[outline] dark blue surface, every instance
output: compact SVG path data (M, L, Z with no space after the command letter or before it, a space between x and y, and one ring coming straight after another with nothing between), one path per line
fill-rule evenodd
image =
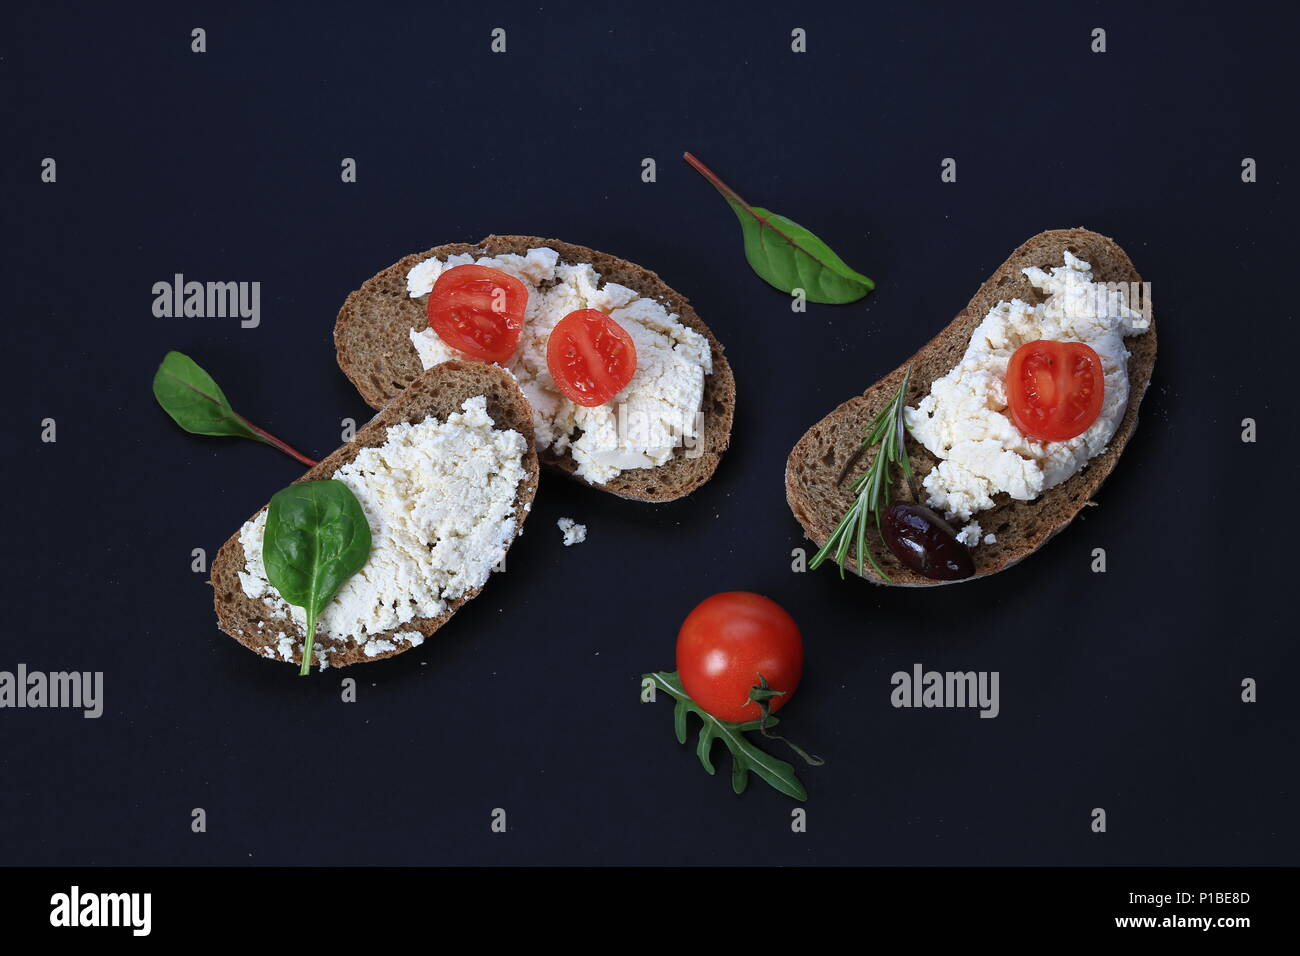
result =
M1295 13L1251 5L1026 5L992 14L933 7L650 5L635 12L590 5L348 7L311 13L167 4L151 11L26 9L0 40L5 119L7 519L0 668L104 670L106 714L0 710L0 863L917 863L1234 864L1298 862L1295 568ZM153 403L148 382L167 348L185 350L215 375L240 412L316 457L338 445L340 419L369 413L333 361L332 320L346 293L405 253L497 232L554 235L650 266L687 296L726 344L740 388L733 444L714 480L689 499L659 508L624 502L547 475L509 568L425 647L391 661L300 680L216 631L206 576L190 572L190 549L216 547L299 468L266 446L183 435ZM985 582L916 593L790 571L792 549L806 544L783 499L784 456L809 424L895 366L944 325L1012 249L1039 230L1079 224L1116 237L1154 288L1161 354L1136 437L1093 508L1029 562ZM672 666L675 629L696 601L723 589L759 590L786 605L805 631L808 668L785 727L828 761L808 771L808 833L790 833L791 802L756 781L740 799L673 740L670 705L638 703L638 674ZM879 285L865 302L798 314L744 265L735 217L679 155L691 149L749 199L806 224ZM928 668L1001 671L1002 715L891 709L889 675L918 661ZM153 317L151 285L178 272L194 279L262 282L262 323ZM554 520L566 514L590 526L588 543L565 550ZM357 678L359 702L339 703L339 677ZM1092 548L1107 548L1109 573L1089 573ZM1259 703L1239 702L1242 678L1259 680ZM1109 53L1089 52L1091 28L1107 29ZM507 29L508 53L489 53L491 28ZM359 182L340 183L341 158L357 158ZM1108 833L1090 833L1091 808L1107 808ZM1238 440L1245 416L1259 420L1258 444ZM958 159L958 183L940 183L942 158ZM207 809L208 833L190 833L191 808ZM58 443L39 442L42 418L58 420ZM208 53L190 53L192 27L207 29ZM791 28L807 30L808 53L790 53ZM44 156L57 158L57 184L39 182ZM508 810L508 833L488 829L494 807ZM1240 182L1245 156L1258 160L1259 182ZM642 157L657 159L658 182L641 182Z

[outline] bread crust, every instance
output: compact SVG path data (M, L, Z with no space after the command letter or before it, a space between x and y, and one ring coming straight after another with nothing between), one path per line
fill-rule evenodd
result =
M388 428L400 422L419 423L431 414L443 420L470 397L486 395L487 409L497 429L513 429L525 436L524 475L515 495L515 538L520 534L538 486L539 465L535 450L531 408L512 377L500 368L479 363L447 362L423 373L393 402L356 433L355 438L318 463L294 482L328 479L342 466L354 460L362 449L384 444ZM244 594L238 575L246 568L246 557L237 531L222 545L212 564L210 582L214 589L214 604L220 629L256 653L265 655L266 648L275 651L279 632L301 642L303 633L291 619L271 617L269 605ZM410 649L410 643L395 642L395 648L366 657L361 646L317 634L316 645L330 648L329 667L338 667L384 659ZM448 603L446 610L435 618L420 618L369 638L391 639L396 632L418 631L427 638L448 621L457 610L482 590L477 588ZM293 662L301 663L301 653L295 648ZM275 652L274 660L285 660Z
M1045 269L1061 265L1066 249L1092 265L1095 282L1142 282L1126 253L1111 239L1082 227L1044 231L1025 242L988 278L954 320L900 366L859 395L843 403L810 428L795 445L787 460L785 478L787 502L808 537L820 549L852 502L851 485L871 461L866 455L840 480L845 465L861 446L864 426L888 403L910 365L913 369L906 402L913 406L930 391L931 384L958 364L976 327L997 302L1017 298L1034 304L1045 299L1020 272L1033 265ZM995 533L998 542L972 548L976 574L965 582L1003 571L1036 551L1073 520L1112 471L1137 426L1139 407L1150 383L1156 357L1157 335L1153 310L1150 330L1125 340L1131 355L1129 362L1130 397L1124 415L1106 450L1070 479L1025 503L1000 494L996 507L975 515L985 532ZM885 581L867 564L861 576L875 583L919 588L952 583L927 578L902 565L873 533L873 554L893 581ZM909 434L905 441L918 482L939 460ZM906 499L909 495L895 475L895 494ZM859 573L852 554L845 567Z
M719 340L682 295L671 288L656 273L622 259L581 246L541 237L492 235L477 243L451 243L407 256L370 279L348 296L336 319L334 335L338 365L371 407L382 408L422 372L420 361L409 341L409 332L427 327L427 296L412 298L406 293L406 277L411 268L428 258L467 254L477 256L522 255L532 248L552 248L564 263L590 263L605 281L615 281L659 302L709 341L714 371L706 377L702 405L704 429L702 445L689 451L679 448L668 462L655 468L626 470L604 484L590 483L576 474L577 465L569 453L542 452L540 461L547 468L621 497L650 502L667 502L690 494L711 478L730 442L736 398L735 378Z

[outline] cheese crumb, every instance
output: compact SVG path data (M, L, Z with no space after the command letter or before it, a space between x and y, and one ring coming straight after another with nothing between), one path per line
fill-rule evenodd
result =
M996 535L992 533L987 533L983 539L985 544L994 544L998 541Z
M424 634L418 631L401 631L393 634L393 639L397 641L409 643L411 647L419 647L425 640Z
M972 548L978 545L982 530L978 522L971 522L960 530L955 538L962 544Z
M374 657L383 652L395 650L397 645L391 641L385 639L375 638L366 642L363 648L363 652L368 657Z
M561 517L557 522L557 526L563 533L563 544L567 547L586 541L587 527L576 522L570 517Z

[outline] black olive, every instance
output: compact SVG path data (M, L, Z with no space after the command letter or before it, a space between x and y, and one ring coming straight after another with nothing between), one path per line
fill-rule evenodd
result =
M883 536L892 553L907 567L928 578L939 580L958 580L970 577L976 572L969 549L959 542L951 525L930 508L918 504L896 503L888 508L884 515Z

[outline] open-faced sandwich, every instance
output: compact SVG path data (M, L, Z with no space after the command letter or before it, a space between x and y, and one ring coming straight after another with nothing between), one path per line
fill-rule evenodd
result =
M356 433L355 438L305 473L287 492L304 483L345 484L363 514L359 563L319 612L309 659L322 667L378 660L419 645L480 591L522 528L537 488L538 463L533 440L532 411L512 377L499 368L480 363L448 362L418 376L389 406ZM269 508L261 508L220 548L210 571L220 629L265 657L302 664L307 616L299 601L287 601L271 582L264 551L268 537ZM320 544L340 552L348 544L326 528ZM314 556L286 549L293 564L305 564Z
M373 408L386 407L424 370L455 359L496 363L513 374L531 407L540 462L617 496L649 501L668 501L692 492L711 477L729 441L735 401L735 383L720 343L685 300L650 270L578 245L527 236L492 236L476 244L449 244L407 257L374 276L348 297L335 321L335 341L339 366Z
M1074 518L1114 468L1137 423L1139 405L1152 377L1157 342L1148 289L1125 253L1113 240L1082 228L1043 232L1023 244L980 288L961 314L903 365L811 427L791 450L786 469L787 499L797 520L820 549L811 565L830 559L878 583L922 587L995 574L1033 553Z

